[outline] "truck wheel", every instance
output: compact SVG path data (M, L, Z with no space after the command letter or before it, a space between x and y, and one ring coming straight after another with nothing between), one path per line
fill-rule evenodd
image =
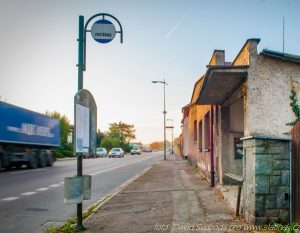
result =
M47 157L46 155L47 161L47 166L49 166L49 167L53 165L54 161L54 159L53 152L49 151L47 151Z
M28 166L30 169L34 169L38 167L38 161L36 152L30 152L28 156L29 157L28 160L29 158Z
M45 151L40 151L39 156L39 167L46 167L47 165L47 155Z
M1 151L3 152L0 151L0 168L4 168L9 169L11 168L11 164L9 158L8 160L8 156L4 153L6 152Z

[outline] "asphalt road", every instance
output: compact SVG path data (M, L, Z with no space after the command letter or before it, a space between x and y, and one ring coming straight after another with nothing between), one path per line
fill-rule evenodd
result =
M57 161L53 167L32 170L26 169L4 171L0 172L0 232L11 233L36 233L43 232L43 228L52 224L66 221L68 218L76 216L76 205L72 204L64 204L64 177L75 176L77 167L76 160L68 160L66 161ZM83 174L87 174L92 175L92 200L84 201L83 206L83 210L108 194L140 172L162 158L161 153L143 153L145 154L135 156L127 155L123 158L105 158L83 159Z

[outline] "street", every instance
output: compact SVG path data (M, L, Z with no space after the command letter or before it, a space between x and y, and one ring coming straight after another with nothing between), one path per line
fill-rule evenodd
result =
M0 184L1 188L0 199L0 232L13 233L21 232L24 233L37 233L42 232L41 226L49 225L55 223L63 222L69 218L76 216L76 205L70 205L64 204L64 190L63 181L65 177L75 176L76 172L76 160L56 161L53 167L31 170L27 169L13 170L0 172ZM163 158L160 152L154 153L144 153L141 155L127 155L123 158L114 158L116 159L103 158L83 159L83 174L87 174L92 175L92 200L84 201L83 205L83 209L85 209L111 192L125 182L140 172L154 163Z

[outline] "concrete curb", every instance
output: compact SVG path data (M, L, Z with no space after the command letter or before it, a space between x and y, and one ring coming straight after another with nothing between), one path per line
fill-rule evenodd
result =
M153 166L154 165L151 165L143 170L139 173L128 180L122 184L118 187L112 190L112 194L109 194L104 197L98 201L96 203L99 202L99 205L93 210L92 214L91 214L82 222L84 223L89 219L95 214L97 213L97 212L100 208L103 205L116 195L119 193L136 180L140 177L142 176L150 170ZM84 210L85 211L87 210L94 205L96 204L94 202L94 204L91 205ZM106 196L111 195L108 197Z

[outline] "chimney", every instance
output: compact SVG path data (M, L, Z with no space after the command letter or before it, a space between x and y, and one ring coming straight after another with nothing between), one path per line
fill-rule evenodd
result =
M224 66L225 64L225 51L223 50L214 50L213 54L212 55L211 59L209 63L209 66Z

